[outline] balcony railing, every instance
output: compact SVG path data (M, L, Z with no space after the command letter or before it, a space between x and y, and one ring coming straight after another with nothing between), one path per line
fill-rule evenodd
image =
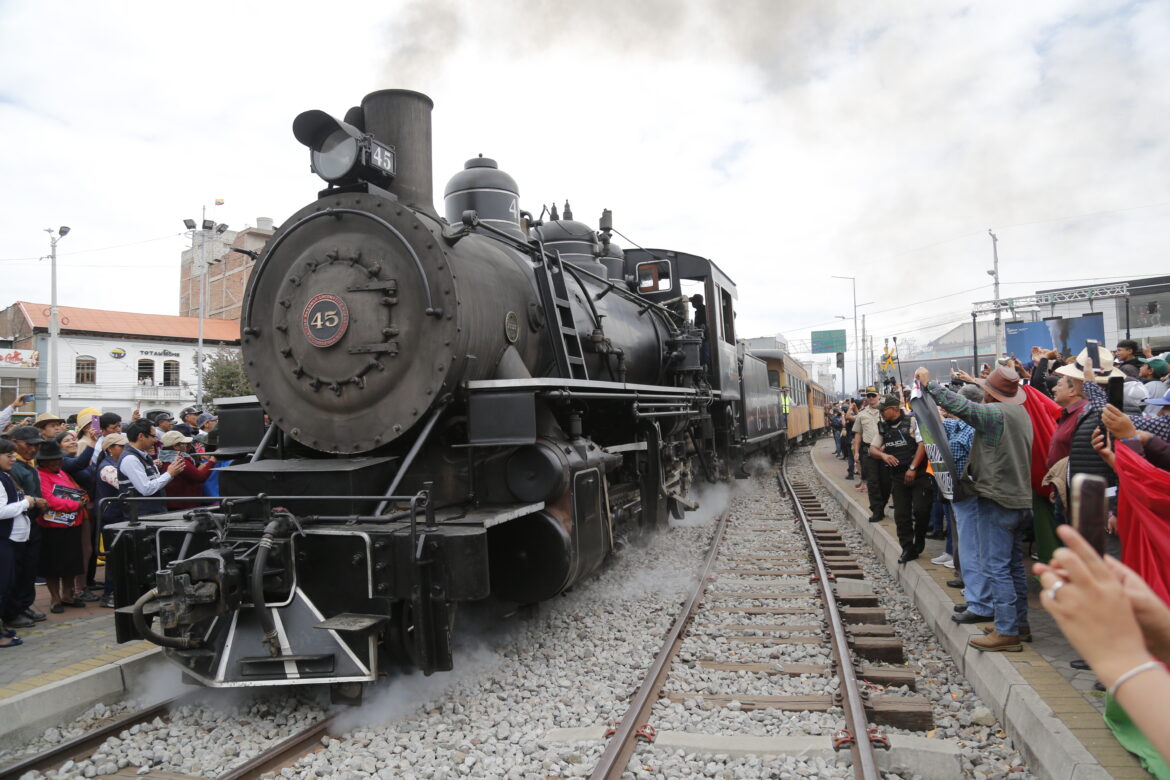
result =
M153 401L173 401L193 399L194 395L190 389L180 386L137 385L134 389L134 400Z

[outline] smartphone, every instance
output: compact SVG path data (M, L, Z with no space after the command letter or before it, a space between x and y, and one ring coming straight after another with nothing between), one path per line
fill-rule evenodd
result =
M1085 346L1086 353L1089 359L1093 361L1094 365L1094 373L1105 367L1098 365L1100 359L1099 352L1099 341L1092 339L1086 339Z
M26 403L35 399L35 394L26 394L21 397L22 403Z
M1112 376L1108 379L1107 386L1107 402L1120 411L1124 411L1124 391L1125 377L1121 376Z
M1071 485L1072 518L1074 527L1101 556L1105 553L1105 545L1107 510L1106 495L1107 481L1102 477L1082 473L1074 476Z
M950 360L950 366L951 374L954 375L957 371L957 360Z

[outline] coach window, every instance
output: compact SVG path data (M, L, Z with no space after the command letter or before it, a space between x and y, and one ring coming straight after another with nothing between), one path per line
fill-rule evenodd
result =
M84 356L78 356L75 360L75 383L80 384L96 384L96 359L91 356Z
M720 289L721 300L722 328L722 332L724 341L733 345L735 344L734 324L734 316L732 298L728 291Z
M154 361L149 359L140 359L138 362L138 371L137 380L140 385L154 385L155 371Z
M637 267L638 293L644 293L662 292L672 290L670 261L640 262Z
M767 373L768 374L769 386L772 388L781 388L779 370L770 369Z
M179 385L179 372L180 366L179 361L173 360L166 360L163 365L163 385L169 387L174 387Z

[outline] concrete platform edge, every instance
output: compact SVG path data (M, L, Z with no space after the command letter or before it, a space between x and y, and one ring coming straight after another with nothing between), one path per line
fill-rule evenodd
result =
M140 678L152 668L167 663L159 648L152 648L143 652L62 680L50 683L0 701L0 748L9 749L31 738L38 737L46 730L82 713L98 703L110 703L122 697L134 681Z
M968 647L967 643L974 630L949 620L951 599L915 562L900 567L897 563L901 547L877 525L868 523L868 512L826 474L810 453L810 461L827 489L917 607L936 636L977 693L992 710L1028 761L1031 772L1045 780L1071 780L1075 777L1109 776L1093 755L1030 687L1005 655L981 653Z

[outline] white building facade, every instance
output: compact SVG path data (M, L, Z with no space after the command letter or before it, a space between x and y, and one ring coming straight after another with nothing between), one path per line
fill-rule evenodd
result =
M120 414L126 420L136 408L144 414L155 409L175 413L196 403L198 336L198 318L192 318L61 307L61 326L56 357L52 356L44 306L19 302L3 311L0 338L12 346L4 351L36 356L35 363L7 368L0 364L0 374L18 372L21 382L5 382L5 388L35 393L35 401L21 409L22 415L51 411L51 360L57 362L57 414L66 417L88 407ZM204 320L204 362L221 350L239 352L238 320ZM29 388L29 375L35 372L33 387Z

